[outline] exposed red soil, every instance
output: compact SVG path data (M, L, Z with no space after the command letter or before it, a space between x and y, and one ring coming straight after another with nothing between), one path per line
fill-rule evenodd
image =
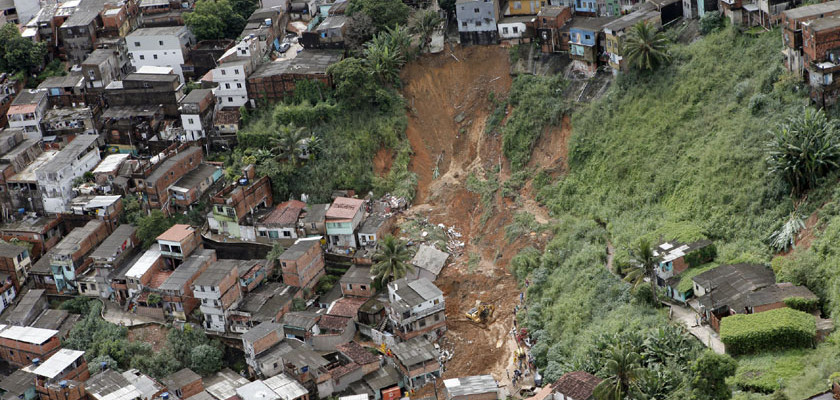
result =
M166 342L166 338L168 333L168 329L158 324L146 324L148 325L137 326L129 328L127 337L129 341L138 341L148 343L150 344L155 352L162 350Z
M394 152L390 149L385 147L381 147L377 152L373 159L374 165L374 172L376 176L383 177L388 174L391 168L393 162L394 156Z

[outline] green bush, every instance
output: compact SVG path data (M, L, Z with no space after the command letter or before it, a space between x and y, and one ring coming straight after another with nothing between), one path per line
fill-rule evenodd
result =
M810 298L808 299L800 297L790 297L784 299L784 304L793 309L808 313L812 313L819 309L819 299L815 298Z
M570 108L569 104L563 99L563 92L567 84L561 75L546 77L527 75L519 75L514 81L510 91L509 102L514 108L502 129L502 149L504 154L510 162L512 170L516 171L524 167L530 159L531 153L535 144L547 126L560 124L562 117Z
M754 314L741 314L727 317L722 319L720 327L720 336L729 354L747 354L774 349L808 347L813 345L816 332L816 325L814 317L809 314L789 308L782 308Z
M714 259L717 254L717 250L714 244L709 245L685 255L685 261L690 267L694 267L710 261Z

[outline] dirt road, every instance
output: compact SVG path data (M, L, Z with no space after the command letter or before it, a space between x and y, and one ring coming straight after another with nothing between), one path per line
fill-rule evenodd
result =
M467 48L446 49L443 53L425 57L403 68L403 93L410 107L407 135L414 152L410 167L419 177L417 196L410 214L429 218L430 222L454 226L463 236L465 244L463 254L446 267L435 282L445 294L448 325L447 338L454 346L454 357L446 366L445 378L491 373L503 386L510 387L507 371L512 371L515 343L510 333L513 326L513 308L518 303L521 289L508 269L509 260L526 245L541 247L550 239L546 234L532 233L510 243L504 236L505 228L517 212L531 212L540 223L548 222L548 213L530 197L530 184L520 191L520 201L503 198L497 193L494 203L495 211L487 218L481 218L485 211L476 194L467 191L464 183L471 172L501 167L499 177L502 182L510 176L509 166L501 156L501 137L485 134L485 120L495 107L490 98L506 98L511 83L507 50L499 47L472 46ZM540 153L534 163L556 163L565 153L566 140L571 132L565 128L547 130ZM497 306L496 321L486 329L464 320L464 314L477 300L493 303Z

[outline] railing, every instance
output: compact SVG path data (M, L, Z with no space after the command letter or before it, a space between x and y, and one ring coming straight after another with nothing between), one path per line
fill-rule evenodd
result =
M404 325L415 322L420 319L433 314L444 309L446 304L442 302L429 308L425 309L418 313L413 313L407 318L399 318L403 315L392 311L391 314L397 316L399 325Z

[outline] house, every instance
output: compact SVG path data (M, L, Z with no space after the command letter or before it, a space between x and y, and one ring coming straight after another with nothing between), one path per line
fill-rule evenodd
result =
M273 206L273 200L270 179L266 176L256 179L254 165L248 165L243 170L243 176L234 184L229 185L221 190L211 197L212 211L208 216L208 223L211 231L218 234L249 241L256 241L256 233L253 225L254 221L248 219L256 209L267 208Z
M71 72L65 75L49 77L39 84L38 89L47 89L47 95L48 107L52 108L59 107L76 107L85 105L85 88L83 76L77 72Z
M281 100L294 95L296 81L307 80L320 82L328 86L333 86L332 78L327 73L328 67L340 61L343 57L343 52L334 50L308 50L300 53L292 60L281 60L262 64L247 78L247 92L250 100L265 100L270 101Z
M355 233L364 218L365 210L363 206L365 202L364 200L344 197L338 197L333 202L331 206L327 211L325 215L325 222L328 239L328 245L331 250L340 250L350 248L356 249L357 245Z
M85 382L85 390L88 396L93 400L112 400L143 399L149 398L150 393L144 393L138 386L143 387L145 386L140 384L136 385L126 377L132 375L131 371L127 371L122 374L112 369L103 369ZM152 379L138 372L146 381ZM156 395L158 392L152 392L151 395ZM156 385L152 385L153 391Z
M667 26L683 17L683 8L681 0L647 0L647 2L653 5L655 10L660 13L660 18L662 26ZM720 0L720 2L731 1L742 1L740 0ZM754 5L750 5L752 9L757 10L758 7Z
M236 138L235 135L239 130L241 115L239 109L223 109L216 112L213 125L218 135L211 137L212 141L211 142L219 146L234 146Z
M17 295L18 291L15 287L13 282L12 277L9 273L0 272L0 312L5 311L5 309L11 306L13 302Z
M501 17L499 0L458 0L456 3L456 15L458 27L460 43L463 45L479 45L496 44L499 40L499 31L496 23Z
M129 154L111 154L102 159L101 161L92 171L96 183L103 192L109 193L115 190L112 187L112 182L119 176L119 172L123 164L127 161L130 156Z
M683 14L683 18L687 19L700 17L701 19L707 12L716 11L718 8L718 0L682 0Z
M258 221L255 225L258 241L267 239L271 241L279 239L298 239L298 231L297 226L299 217L306 206L304 202L293 200L279 204L272 210Z
M201 300L200 309L204 319L204 329L223 333L228 330L228 309L235 308L242 298L242 294L239 283L239 272L237 268L238 262L234 260L218 260L213 263L193 281L192 288L195 298Z
M156 138L164 120L164 107L160 105L131 105L123 106L113 105L102 112L101 120L102 126L101 131L109 145L109 151L127 154L135 154L140 150L147 149L149 139ZM124 193L127 188L127 183L124 176L118 176L113 186L115 190L122 189ZM124 90L109 90L105 97ZM131 98L120 94L118 98L125 99ZM131 164L123 164L128 168Z
M35 171L50 163L58 154L58 150L48 150L38 155L36 159L29 164L26 168L10 177L6 178L6 185L9 190L9 201L12 209L18 209L23 208L25 212L35 212L37 216L46 214L44 209L43 194L43 188L37 177Z
M28 276L28 271L32 263L31 257L26 247L12 244L5 242L0 242L0 273L4 273L8 275L12 281L13 286L18 293Z
M306 207L303 215L300 219L300 223L302 224L304 232L307 237L314 236L325 236L326 234L325 215L331 204L313 204Z
M232 332L239 333L245 332L258 324L266 322L277 322L282 320L283 316L291 310L294 299L302 297L302 291L278 282L269 282L248 293L235 309L230 309L228 313L229 328Z
M422 278L412 281L408 281L404 278L388 283L388 296L390 303L387 308L388 316L394 326L394 333L403 340L407 340L417 336L427 334L433 336L438 336L440 331L446 331L445 302L443 296L443 292L427 279Z
M316 324L322 315L310 312L290 312L283 315L282 320L283 327L286 337L293 338L304 343L311 344L311 339L314 334L320 334L320 329Z
M0 126L6 126L7 122L7 112L14 98L23 88L23 81L14 79L9 73L0 73ZM2 21L2 17L0 17L0 22Z
M295 244L282 253L278 259L282 272L283 281L286 285L307 289L311 289L317 284L319 279L325 274L325 262L324 255L318 240L306 239L298 239Z
M206 391L209 394L216 400L227 400L236 396L235 389L248 383L249 380L239 375L228 368L224 368L213 376L204 380Z
M67 213L64 214L65 223L69 226L73 225L78 226L83 224L91 220L99 220L105 223L109 232L111 232L116 229L123 212L123 208L122 197L117 195L106 196L104 195L94 196L87 195L76 197L69 201Z
M117 300L120 304L133 297L138 293L143 291L144 288L149 287L152 277L163 268L164 262L159 246L152 246L150 249L143 253L131 267L123 273L122 279L117 275L112 281L112 287L115 292ZM122 280L126 282L119 282Z
M597 70L599 65L600 57L603 47L601 43L601 37L604 25L614 20L614 18L608 17L584 17L573 19L569 27L570 45L570 56L572 60L572 68L588 76L593 76Z
M791 298L799 298L814 301L818 301L818 297L805 286L797 286L790 283L777 283L772 285L766 286L755 291L747 294L746 303L747 313L755 313L762 312L774 309L787 307L785 300Z
M259 366L256 362L258 356L265 352L284 340L284 333L282 324L270 322L262 322L243 333L241 337L246 363L250 368L252 374L258 375L262 375Z
M432 245L420 244L410 263L415 267L413 273L409 273L409 280L423 278L429 281L434 281L440 273L449 257L449 253L439 250Z
M352 265L339 280L342 295L347 296L353 296L365 298L370 298L375 294L375 290L373 287L373 276L369 267L364 267L356 265Z
M840 16L836 15L829 17L821 18L806 22L802 24L803 47L803 60L807 73L811 100L824 109L834 105L840 90L840 49Z
M465 377L448 379L444 380L444 392L447 400L497 400L501 399L501 394L498 383L491 375L478 375Z
M239 264L238 268L239 272L239 283L243 294L251 292L260 286L267 278L273 274L274 270L274 263L263 259L261 260L236 260Z
M405 387L413 389L420 388L430 381L441 377L443 368L439 360L440 355L438 351L431 342L424 338L420 337L415 337L406 341L397 344L390 348L391 357L390 358L391 363L396 367L403 379Z
M142 28L138 29L125 37L132 65L136 68L143 66L171 67L179 77L181 82L186 82L184 78L184 66L189 58L189 52L196 42L195 38L186 26L169 26L165 27Z
M246 104L248 99L247 84L247 78L256 68L259 51L259 39L246 36L237 44L226 51L215 63L215 67L203 75L200 79L204 87L213 87L212 91L216 99L217 106L224 109L237 109Z
M606 44L606 52L609 58L609 64L614 74L627 71L629 64L624 60L623 53L623 43L625 38L628 33L628 29L640 23L647 23L652 25L658 29L661 26L660 13L654 10L652 6L648 3L644 3L639 10L632 12L606 24L603 28L605 34Z
M163 109L163 115L170 118L179 118L179 102L183 95L184 84L173 68L165 67L142 66L119 81L114 81L107 85L104 92L105 101L112 107L118 107L135 106L128 109L123 108L121 112L114 113L114 117L119 117L128 110L132 110L142 116L146 116L140 111L151 112L157 111L156 106L160 105ZM142 139L149 140L150 136ZM160 132L153 132L153 136Z
M343 49L345 40L344 35L348 24L349 16L343 15L329 15L318 24L313 31L302 33L299 43L306 49Z
M40 140L43 136L43 132L40 124L47 109L47 91L43 89L29 89L20 92L12 102L6 113L9 127L23 129L26 139L33 139Z
M263 383L275 393L278 395L280 400L309 400L309 392L302 384L285 373L281 373L264 380Z
M666 289L668 296L680 301L686 301L693 293L681 293L677 288L682 273L688 269L699 266L712 260L716 254L716 248L710 240L701 240L685 244L677 241L669 241L658 245L654 250L654 255L659 259L654 271L656 275L657 285Z
M195 297L192 284L198 276L202 274L212 263L216 261L216 254L214 250L206 250L202 249L196 251L190 256L179 266L174 271L157 289L161 294L163 308L165 313L179 320L186 320L186 315L191 315L193 311L199 304L199 299Z
M212 129L216 99L211 89L194 89L180 101L181 122L184 130L184 136L181 141L195 141L206 138L208 133Z
M692 278L694 295L698 297L701 317L708 322L717 332L721 318L737 313L748 313L748 296L752 292L775 283L775 276L772 270L762 265L750 264L736 264L734 265L723 265L699 274Z
M403 397L400 386L402 382L399 372L391 364L386 364L377 370L368 374L363 377L363 382L366 387L373 395L373 400L397 400Z
M379 240L380 240L390 233L394 221L388 215L377 213L373 213L367 216L360 226L358 232L359 245L363 247L375 247Z
M17 305L6 317L4 322L12 326L22 326L20 327L30 326L41 313L48 308L48 303L46 297L44 296L45 290L39 289L31 289L25 293Z
M233 48L236 42L231 39L218 39L214 40L204 40L197 42L190 52L190 60L193 67L193 76L197 82L200 78L219 64L218 60L230 49Z
M53 355L60 350L61 345L57 330L46 329L20 326L12 326L0 325L0 357L11 365L17 367L22 367L38 361L39 360L44 360Z
M31 327L36 328L52 330L57 330L59 338L63 341L67 339L71 330L82 317L80 314L73 314L65 310L45 309L32 324Z
M65 140L77 135L99 135L96 126L96 122L93 110L89 107L77 106L79 107L68 107L64 107L51 109L46 112L42 120L42 129L46 137L55 136L57 140Z
M357 364L361 367L363 375L367 375L379 370L381 362L381 356L375 355L367 348L363 347L355 341L351 341L347 343L338 345L334 348L351 362Z
M184 368L161 380L161 381L169 393L173 394L181 399L186 399L204 391L204 385L200 375L188 368Z
M191 171L198 167L202 163L204 155L201 147L193 146L188 146L172 155L157 165L151 173L143 179L135 179L135 183L138 189L143 192L150 207L162 210L166 213L170 213L171 203L170 193L168 188Z
M76 5L65 21L60 26L58 30L58 53L72 65L80 64L94 48L94 44L97 38L96 32L100 22L99 14L104 8L104 2L100 0L82 0L75 3Z
M355 321L358 320L359 311L362 305L366 303L368 299L360 297L342 297L331 304L326 315L334 315L349 318Z
M35 368L30 371L36 376L35 382L36 390L41 396L41 398L56 399L65 398L63 391L83 390L83 382L87 380L90 376L87 363L84 357L84 351L65 349L61 349L53 355L40 364L33 365Z
M785 64L788 70L797 74L802 77L807 63L803 59L803 39L802 35L803 23L816 19L838 15L840 15L840 1L829 1L825 2L809 5L786 10L782 12L781 17L782 33L784 46L782 51L785 57Z
M136 233L136 228L130 224L121 225L108 236L90 256L93 263L94 271L94 284L98 289L98 296L105 298L110 298L114 294L114 290L111 285L112 277L115 271L120 270L136 252L140 243ZM87 288L80 288L80 291L86 291Z
M583 371L575 371L564 374L553 385L555 392L554 399L559 400L593 400L593 393L596 386L602 381L593 375Z
M53 276L56 290L60 293L78 293L77 277L81 277L92 265L92 261L88 256L98 245L108 237L107 225L101 221L91 220L83 227L74 229L50 251L49 266Z
M221 167L201 163L194 169L183 176L168 188L169 194L172 204L176 211L185 211L193 208L193 207L213 184L221 179L223 175L223 171Z
M28 242L33 244L32 257L40 257L44 253L53 247L60 241L64 233L61 216L51 217L27 217L13 220L0 225L0 236L7 240L16 239Z
M497 21L497 25L499 32L499 37L502 42L510 44L514 44L529 43L534 36L534 31L533 24L536 18L534 15L517 15L515 16L506 16ZM512 3L520 3L520 1L515 1ZM536 4L536 1L531 2Z
M34 385L35 379L35 375L29 372L19 369L16 370L10 375L0 380L0 389L4 393L2 398L8 400L20 399L25 400L34 400L38 398Z
M280 373L285 372L303 384L313 386L317 385L319 396L329 396L332 392L331 377L325 369L331 362L299 341L291 340L284 340L269 350L257 357L257 361L264 376L274 376Z
M98 147L98 136L90 135L78 136L55 155L50 162L37 168L34 172L41 189L43 206L46 213L57 213L64 212L70 199L76 196L73 191L73 180L82 176L96 166L101 159Z
M278 50L280 42L286 34L286 27L289 21L289 14L281 9L270 6L267 2L259 4L262 7L254 11L248 18L245 26L239 36L255 42L255 50L252 54L252 58L256 61L269 57L272 50Z

